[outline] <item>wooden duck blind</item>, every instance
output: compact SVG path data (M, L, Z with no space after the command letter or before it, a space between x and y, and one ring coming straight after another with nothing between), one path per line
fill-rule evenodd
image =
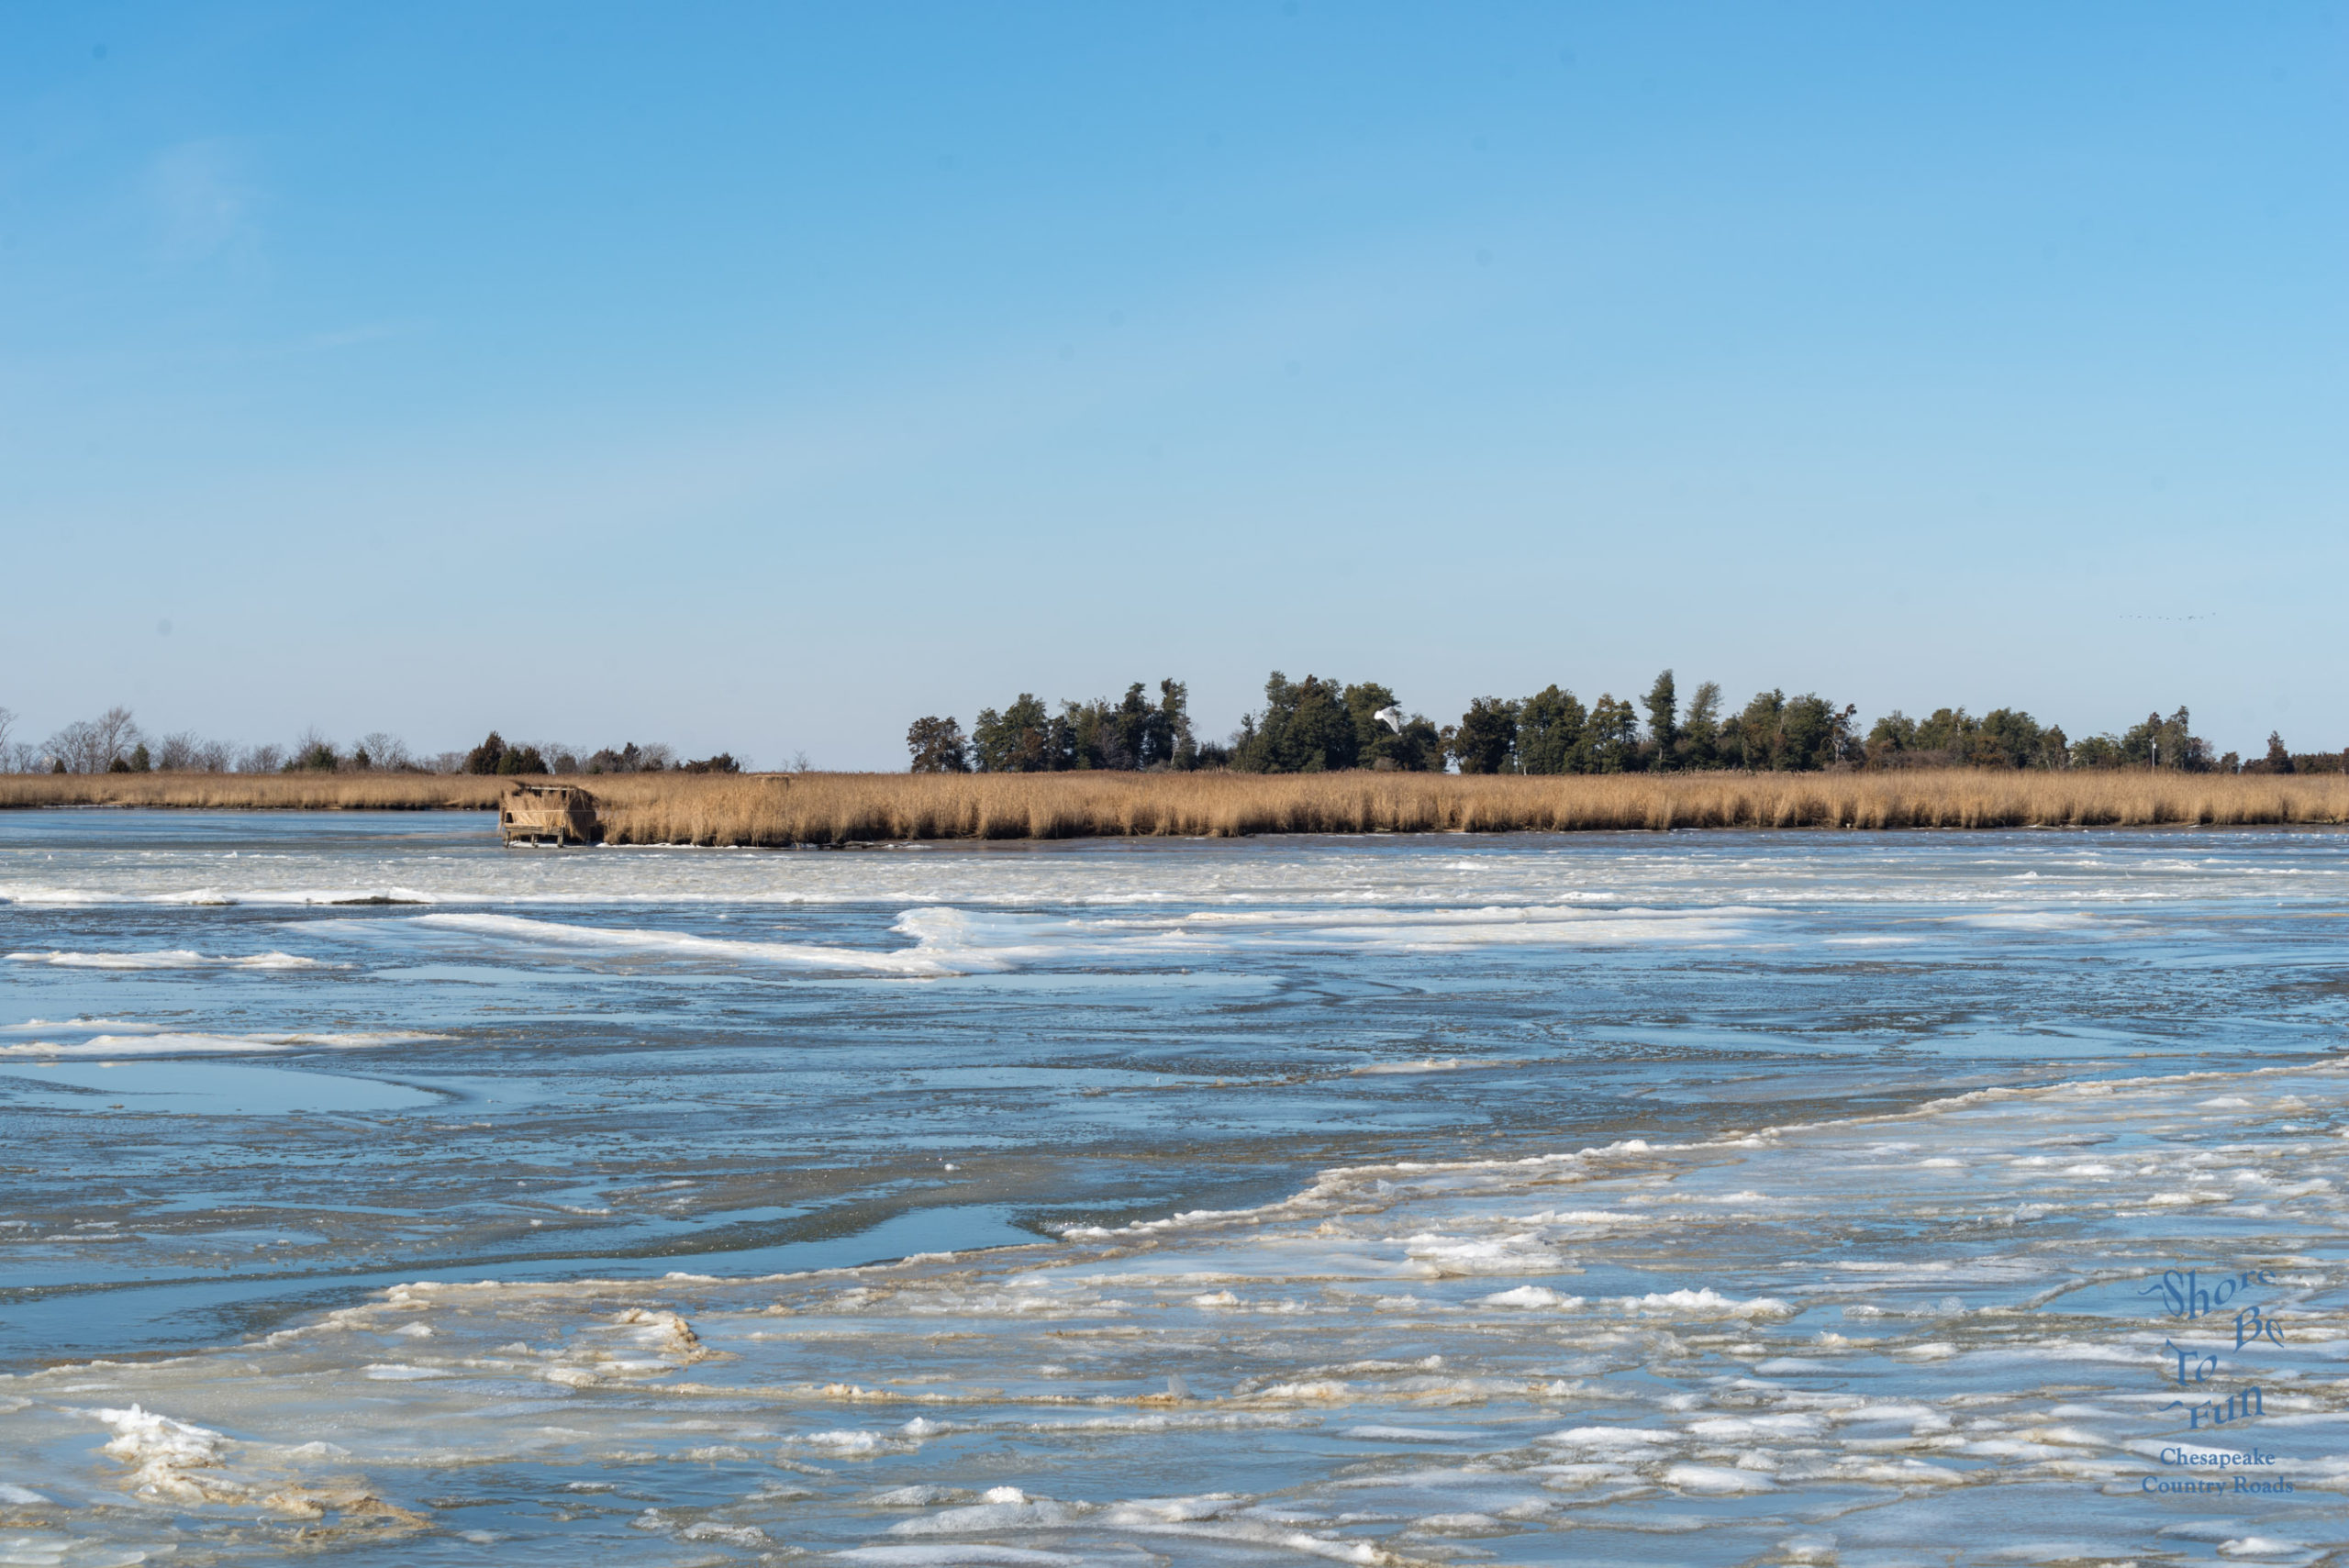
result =
M502 842L562 845L570 843L587 844L600 842L603 836L593 796L585 790L573 785L515 784L503 797L500 806Z

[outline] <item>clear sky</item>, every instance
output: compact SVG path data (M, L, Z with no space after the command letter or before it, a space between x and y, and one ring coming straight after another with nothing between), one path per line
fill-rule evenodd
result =
M148 725L257 740L390 728L427 751L511 735L900 768L909 718L1184 677L1203 730L1228 730L1274 669L1384 682L1440 721L1482 693L1642 691L1657 670L1887 708L2019 706L2080 736L2186 704L2221 750L2348 745L2349 5L1136 5L606 6L14 5L0 11L0 695L29 739L118 701Z

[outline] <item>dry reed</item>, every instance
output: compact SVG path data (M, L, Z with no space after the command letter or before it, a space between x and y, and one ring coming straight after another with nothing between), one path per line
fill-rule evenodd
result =
M509 781L496 777L417 773L336 773L307 772L267 774L184 773L0 775L0 807L95 806L147 806L226 810L438 809L494 809Z
M662 773L587 777L611 842L775 847L882 840L1518 830L1562 831L1686 828L1959 828L2349 824L2349 776L1954 771L1881 773L1481 776L1353 773L1301 775L1076 773L980 775L831 774L716 776ZM0 776L0 806L99 805L239 809L491 809L508 781L492 777L389 774Z

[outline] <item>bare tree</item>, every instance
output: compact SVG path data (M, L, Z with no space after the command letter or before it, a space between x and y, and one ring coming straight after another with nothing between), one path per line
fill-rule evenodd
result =
M232 748L225 742L206 740L192 731L180 731L164 737L157 744L155 765L159 771L177 772L222 773L229 770L232 760Z
M118 758L127 762L128 753L141 742L141 735L129 710L117 706L93 720L75 721L50 737L44 749L52 759L62 763L69 773L106 773Z
M206 740L192 731L179 731L164 737L157 743L154 764L159 771L173 772L223 773L229 771L233 759L233 748L226 742Z
M128 759L132 751L144 742L142 734L128 708L117 706L109 709L92 723L103 760L90 771L101 771L118 759Z
M87 721L75 721L51 735L43 745L44 753L65 771L71 773L83 773L93 771L85 765L85 759L95 750L95 742Z
M412 771L416 764L403 740L395 735L381 731L373 731L362 737L353 751L351 761L355 768L394 772Z
M273 744L264 743L249 748L238 757L235 771L243 773L265 773L282 772L285 757L283 749Z
M0 706L0 773L19 773L31 772L38 764L39 750L28 743L10 740L19 717L12 710Z

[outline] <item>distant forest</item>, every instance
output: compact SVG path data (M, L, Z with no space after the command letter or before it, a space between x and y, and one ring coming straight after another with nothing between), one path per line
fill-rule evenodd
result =
M547 775L655 773L735 773L746 771L747 763L728 752L699 760L684 760L667 744L626 742L618 747L581 748L550 741L509 742L495 730L472 750L418 756L395 736L378 730L342 745L310 728L287 747L270 742L241 746L184 731L150 737L128 709L118 706L92 719L74 721L39 743L13 740L16 715L0 706L0 773L197 773L257 774L302 773ZM808 771L803 755L793 758L785 771Z
M2295 753L2274 733L2262 755L2247 761L2192 734L2187 707L2153 713L2123 732L2074 740L2019 709L2002 707L1980 716L1946 706L1916 719L1896 709L1861 730L1853 706L1770 689L1727 711L1718 683L1700 684L1683 704L1669 669L1636 702L1604 693L1588 705L1556 684L1525 698L1478 697L1449 725L1402 709L1391 686L1271 673L1262 706L1221 741L1196 735L1183 682L1133 683L1119 698L1048 705L1026 692L1002 709L982 709L967 733L952 717L918 718L906 736L914 773L1227 770L1267 774L1368 770L1547 774L1732 770L1760 772L1961 767L2022 769L2151 767L2191 773L2343 773L2349 752ZM343 744L308 729L289 744L235 745L184 731L151 736L122 706L67 726L38 743L15 738L16 715L0 706L0 773L386 773L556 775L751 772L748 758L729 751L690 761L658 742L591 748L548 741L509 741L495 730L470 751L416 755L395 736L377 731ZM812 771L802 752L779 771Z
M1154 699L1141 682L1130 685L1121 700L1062 701L1055 710L1028 692L1003 709L982 709L966 735L956 717L931 716L915 720L906 736L914 773L1227 769L1252 773L1311 773L1362 768L1387 771L1551 774L1731 770L1767 772L1962 767L2033 769L2143 767L2201 773L2343 773L2349 752L2294 753L2272 732L2264 756L2247 762L2192 734L2188 708L2152 713L2124 732L2072 739L2020 709L2001 707L1977 717L1962 707L1943 707L1920 719L1895 709L1862 730L1854 705L1838 705L1813 693L1759 692L1739 709L1726 709L1718 683L1698 684L1683 706L1673 671L1664 671L1637 703L1604 693L1588 705L1557 684L1526 698L1477 697L1453 724L1402 712L1390 686L1271 673L1263 704L1223 742L1195 736L1183 682L1161 680Z

